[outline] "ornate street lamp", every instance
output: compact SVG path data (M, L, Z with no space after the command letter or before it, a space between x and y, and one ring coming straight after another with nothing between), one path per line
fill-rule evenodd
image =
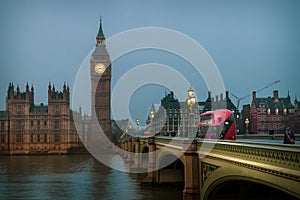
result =
M129 135L132 135L132 125L129 123L128 127Z
M189 139L193 139L194 138L194 134L193 125L194 125L193 118L194 114L193 111L193 107L196 102L196 97L195 99L194 91L190 85L190 87L188 91L188 96L186 102L188 106L190 109L189 115L190 117L190 125L188 131L188 137Z
M140 122L138 118L136 119L137 131L137 136L139 133L139 128Z
M249 119L247 117L245 120L246 130L246 134L250 133L249 132L248 127L249 123Z
M150 120L151 132L152 133L154 133L153 126L154 112L155 111L151 110L149 116Z

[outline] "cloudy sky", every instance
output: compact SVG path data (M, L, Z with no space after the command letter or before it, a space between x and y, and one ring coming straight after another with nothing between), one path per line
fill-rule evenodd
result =
M65 82L70 85L71 92L78 69L85 58L95 45L95 38L98 31L100 14L103 19L103 28L106 38L130 29L146 27L157 27L166 28L180 32L195 40L206 50L217 66L223 79L225 88L239 97L245 96L279 79L280 82L258 93L258 97L271 96L274 89L279 90L279 97L286 97L289 91L293 101L296 95L300 100L299 68L300 64L299 54L300 50L300 0L221 0L161 1L157 0L147 1L133 0L129 1L115 0L96 0L92 1L80 0L42 0L1 0L0 15L0 65L1 69L0 78L0 110L4 110L6 93L9 82L20 85L21 90L25 90L26 81L35 87L35 103L47 102L47 87L50 81L59 91ZM184 72L184 76L189 77L200 101L207 98L207 88L201 78L193 77L193 71L186 70L189 64L164 52L150 50L130 54L124 56L113 64L112 87L122 75L135 66L153 62L165 64L172 67L180 65ZM130 101L131 118L145 119L150 103L159 103L167 88L148 85L140 88L133 94ZM251 102L251 98L245 98L240 104L246 104ZM232 100L236 103L236 99L231 95Z

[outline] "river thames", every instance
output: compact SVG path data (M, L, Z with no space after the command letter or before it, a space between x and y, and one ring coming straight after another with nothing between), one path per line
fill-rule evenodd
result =
M105 166L88 154L80 154L76 155L26 156L1 156L0 163L0 199L91 199L142 199L182 199L182 188L160 187L141 187L140 182L145 177L140 174L131 174L118 171ZM124 165L123 161L118 154L112 160L113 164L118 165Z

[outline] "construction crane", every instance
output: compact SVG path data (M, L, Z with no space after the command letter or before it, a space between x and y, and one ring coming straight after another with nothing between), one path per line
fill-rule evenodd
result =
M231 94L232 96L237 99L237 110L239 110L239 107L240 101L246 98L247 98L253 94L249 94L245 96L239 98L239 97L232 93ZM265 89L269 88L269 87L274 85L280 82L280 80L276 80L278 81L275 81L255 91L257 92L257 93Z

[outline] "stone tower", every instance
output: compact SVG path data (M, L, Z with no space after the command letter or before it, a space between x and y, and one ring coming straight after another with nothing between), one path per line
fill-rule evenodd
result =
M110 115L111 109L111 64L110 60L109 55L106 48L106 40L102 28L102 19L100 19L100 25L98 33L96 39L96 46L91 56L90 61L91 90L91 104L92 108L91 109L92 117L97 119L102 129L109 138L111 134L111 113Z

